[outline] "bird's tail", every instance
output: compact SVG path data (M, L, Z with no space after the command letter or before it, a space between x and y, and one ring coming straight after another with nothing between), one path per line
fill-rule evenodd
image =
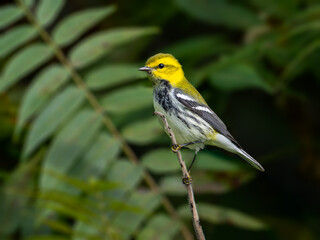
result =
M247 162L257 169L263 172L265 171L263 167L261 166L259 162L258 162L252 157L242 149L238 148L237 154Z

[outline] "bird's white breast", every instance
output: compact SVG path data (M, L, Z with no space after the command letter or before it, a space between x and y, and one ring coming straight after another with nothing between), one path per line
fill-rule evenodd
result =
M206 136L199 132L199 126L207 126L208 129L203 129L203 132L212 131L212 129L208 123L192 112L186 109L174 96L172 91L169 91L169 96L171 100L171 111L165 111L163 107L159 103L156 97L154 97L154 105L155 111L161 112L166 118L176 138L178 144L183 144L200 140L207 141ZM199 144L195 144L188 146L190 149L199 150L204 148L204 144L200 143ZM188 124L184 123L187 122Z

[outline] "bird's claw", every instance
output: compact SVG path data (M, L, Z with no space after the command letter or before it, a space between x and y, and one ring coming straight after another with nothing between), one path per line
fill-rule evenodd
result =
M189 175L182 177L182 180L183 184L187 185L191 184L192 180L192 179L189 173L187 174Z
M171 150L176 153L178 151L183 147L178 144L172 144L171 146Z

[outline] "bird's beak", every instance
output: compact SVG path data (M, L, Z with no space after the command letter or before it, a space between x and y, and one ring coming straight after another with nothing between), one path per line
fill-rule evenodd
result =
M152 68L148 67L149 66L145 66L138 69L141 71L144 71L149 73L150 71L151 73Z

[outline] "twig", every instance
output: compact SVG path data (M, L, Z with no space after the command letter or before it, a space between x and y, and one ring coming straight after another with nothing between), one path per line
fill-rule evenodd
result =
M184 161L183 162L182 156L180 150L175 151L175 154L176 153L181 167L183 178L183 182L187 189L188 197L189 204L192 215L193 224L195 233L198 240L205 240L205 236L202 229L196 205L192 186L191 181L191 176L190 176ZM171 139L172 143L173 146L177 146L176 138L165 117L162 113L158 112L154 112L154 114L160 116L162 119L164 123L166 129Z

